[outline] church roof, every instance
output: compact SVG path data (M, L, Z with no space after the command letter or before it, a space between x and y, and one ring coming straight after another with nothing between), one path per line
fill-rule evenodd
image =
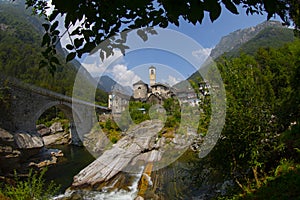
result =
M134 85L148 85L146 83L141 80L139 80L139 81L133 84Z
M150 87L158 86L162 86L166 88L170 88L172 87L166 84L160 83L159 82L154 84Z

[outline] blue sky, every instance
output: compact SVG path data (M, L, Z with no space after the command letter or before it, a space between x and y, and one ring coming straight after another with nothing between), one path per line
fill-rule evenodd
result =
M122 85L130 86L139 80L149 83L148 72L148 68L152 65L157 68L157 82L160 82L172 85L182 80L187 78L195 72L206 58L210 51L223 37L236 30L254 26L266 20L266 16L258 15L253 15L247 16L244 9L239 8L240 15L235 15L224 9L223 9L220 17L212 23L206 13L202 23L195 26L182 20L180 22L180 26L169 25L168 29L172 31L165 33L160 31L158 36L149 37L152 43L143 43L137 35L128 37L133 39L129 44L131 50L124 57L118 51L113 58L109 58L108 62L102 63L98 54L92 55L82 60L82 64L93 76L108 75L118 82Z

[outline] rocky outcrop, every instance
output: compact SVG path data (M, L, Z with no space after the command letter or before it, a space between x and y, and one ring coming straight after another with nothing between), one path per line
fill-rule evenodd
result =
M16 149L16 147L13 135L7 131L1 128L0 129L0 173L3 174L4 174L11 171L12 167L13 166L17 168L20 166L20 157L21 153L20 151Z
M162 121L156 120L142 122L142 123L129 129L126 135L121 139L110 149L106 151L96 160L88 166L82 170L79 174L74 177L74 181L71 188L93 188L97 187L102 183L107 181L117 175L121 171L129 171L134 169L128 166L134 166L138 163L142 162L145 163L154 162L160 160L163 152L161 150L158 142L157 133L162 129L163 125Z
M64 130L64 128L61 122L55 122L49 127L48 127L43 124L38 125L36 126L37 130L37 131L43 138L43 139L45 146L55 145L59 145L68 144L71 142L71 136L69 130Z
M17 146L17 148L22 149L39 149L43 147L44 147L44 143L42 138L39 134L35 133L22 132L18 132L14 134L14 138Z
M233 50L233 49L237 49L243 44L255 37L258 33L268 27L278 27L283 28L282 24L277 21L273 21L269 20L271 21L266 21L256 26L247 28L240 30L235 31L226 36L222 37L222 39L221 40L211 52L210 56L215 59L216 58L221 55L225 52L229 52Z
M118 183L120 174L129 173L136 173L142 167L151 166L151 170L155 170L165 166L175 161L189 146L192 142L196 134L189 131L185 132L187 134L173 133L172 137L167 138L158 134L164 126L163 122L159 120L149 120L141 123L130 128L129 129L120 140L109 149L104 152L101 156L75 176L71 189L94 189L98 190L112 183L115 188ZM145 173L150 177L150 172Z
M38 125L36 127L37 131L42 137L45 136L52 134L51 133L51 129L45 125L43 124Z
M96 126L97 127L93 127L93 128L89 134L84 135L83 142L83 144L89 151L94 157L99 157L106 148L110 143L110 141L102 130Z
M46 149L42 138L40 134L32 132L24 132L20 131L15 133L11 133L1 128L0 129L0 175L12 174L14 170L20 170L25 172L28 168L33 166L38 168L54 164L57 162L57 158L63 156L63 154L61 151L53 149Z
M63 132L64 130L62 125L61 122L54 122L50 127L51 134L52 133Z
M68 133L63 132L60 132L46 136L43 137L43 139L46 147L47 146L54 145L58 145L69 144L71 140L70 134Z

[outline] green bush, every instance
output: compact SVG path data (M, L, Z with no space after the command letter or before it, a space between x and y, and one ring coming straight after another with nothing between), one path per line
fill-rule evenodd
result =
M46 183L44 179L44 175L47 170L45 167L40 173L35 172L34 174L32 168L30 171L27 179L23 181L19 179L15 171L15 178L16 184L12 185L5 184L1 192L0 193L4 196L10 199L15 200L30 200L34 199L41 200L48 200L58 192L60 187L58 186L52 181L50 183Z

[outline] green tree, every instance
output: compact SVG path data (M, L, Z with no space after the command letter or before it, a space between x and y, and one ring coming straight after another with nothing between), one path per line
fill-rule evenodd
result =
M53 13L46 17L47 0L25 0L28 7L32 6L35 14L44 15L47 20L53 24L44 24L45 32L42 44L47 46L46 55L44 63L50 63L55 53L54 51L57 41L62 35L57 29L58 23L55 18L59 15L65 15L65 20L64 25L67 30L66 33L74 37L66 47L70 52L67 57L67 61L74 59L76 55L80 58L83 54L88 53L105 40L111 38L109 40L106 48L101 49L100 56L103 59L105 55L107 57L113 54L112 48L119 48L124 54L127 47L125 44L127 35L124 31L138 28L155 27L159 26L165 28L170 24L174 24L179 27L179 18L193 24L202 23L205 13L208 12L210 20L214 21L220 16L222 9L226 9L234 14L238 14L237 6L239 5L245 8L247 14L260 14L266 11L268 20L275 15L279 15L282 20L288 25L291 18L299 26L299 6L296 0L276 0L271 2L267 0L254 0L250 1L238 0L206 0L202 1L198 0L183 0L178 1L160 0L143 1L139 0L125 1L105 1L65 0L66 1L55 0L51 1L54 8ZM156 34L152 29L143 29L136 32L143 40L147 40L149 34ZM74 31L70 32L69 28L79 22L81 23ZM109 38L118 33L122 33L117 37Z

